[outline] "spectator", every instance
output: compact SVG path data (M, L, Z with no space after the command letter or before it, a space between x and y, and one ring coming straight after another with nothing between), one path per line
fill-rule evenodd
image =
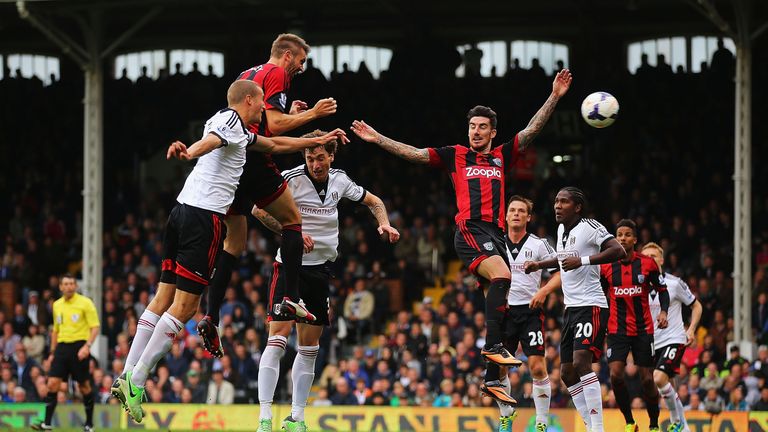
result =
M207 403L212 404L231 405L234 401L235 393L235 389L232 383L224 380L224 375L222 369L214 369L212 378L208 385L207 398Z
M746 401L744 400L742 390L739 386L729 393L729 401L726 406L726 410L731 411L749 411L749 407Z
M760 398L752 407L752 411L768 411L768 386L763 386L760 392Z
M317 396L312 403L312 406L319 407L324 407L333 405L332 401L328 399L328 391L324 388L320 388Z
M711 388L707 390L706 397L704 400L704 410L711 414L718 414L723 411L725 405L723 400L719 394L717 388Z
M374 297L366 288L364 279L358 279L355 283L354 288L354 292L348 296L344 304L344 316L348 322L351 328L355 332L356 336L355 341L360 342L364 334L370 327L369 321L372 315L374 308Z
M28 356L38 365L42 363L44 351L46 347L45 337L39 334L39 327L36 325L31 325L28 330L28 334L22 338L22 344Z
M14 352L17 345L21 340L20 336L14 332L13 324L9 321L4 323L2 327L2 337L0 337L0 347L3 356L10 357Z
M350 392L350 388L349 383L346 378L337 378L335 385L335 393L331 396L330 400L332 405L357 405L358 401L356 397Z

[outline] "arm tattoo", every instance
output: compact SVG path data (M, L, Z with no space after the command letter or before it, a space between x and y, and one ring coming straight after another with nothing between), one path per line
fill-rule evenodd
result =
M427 149L420 149L391 139L383 135L380 134L376 142L381 147L387 151L408 161L412 162L425 164L429 162L429 153Z
M518 143L519 147L519 151L524 151L530 143L540 132L543 127L549 119L558 101L556 97L551 95L532 118L526 128L519 133Z
M272 231L278 234L282 232L282 224L263 209L259 209L254 212L254 216L265 226Z
M386 209L384 204L381 200L377 198L374 202L367 206L377 221L379 225L389 225L389 221Z

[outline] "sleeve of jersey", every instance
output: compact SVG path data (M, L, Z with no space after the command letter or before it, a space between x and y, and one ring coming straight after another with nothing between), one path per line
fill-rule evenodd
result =
M237 123L238 123L237 113L230 111L230 112L219 114L212 119L209 125L207 132L216 136L220 139L223 147L245 141L249 146L255 137L246 137Z
M682 303L689 307L692 306L696 299L695 295L691 291L688 285L684 281L680 280L679 283L680 289L677 290L677 294L682 302Z
M55 303L54 303L52 312L53 314L53 331L57 333L60 332L60 326L59 317L60 313L59 313L57 304Z
M343 197L356 202L361 202L365 198L366 194L366 190L362 187L358 185L350 178L346 175L342 176L344 177L347 184L344 190Z
M265 110L276 109L283 113L287 112L287 82L288 82L285 70L281 68L275 68L268 72L263 83L264 85Z
M664 277L661 273L656 262L651 259L647 260L649 266L649 280L651 284L658 292L667 290L667 286Z
M517 133L513 140L505 143L501 147L501 152L505 168L508 172L516 162L520 153L519 150L519 139Z
M601 247L608 240L615 237L611 234L610 234L604 226L598 222L594 221L597 225L594 231L594 237L595 243Z
M435 168L447 168L451 166L455 157L455 146L445 146L447 147L431 148L427 148L429 155L429 165Z
M85 312L85 317L89 327L92 328L100 326L100 321L95 306L92 301L88 301L88 305Z

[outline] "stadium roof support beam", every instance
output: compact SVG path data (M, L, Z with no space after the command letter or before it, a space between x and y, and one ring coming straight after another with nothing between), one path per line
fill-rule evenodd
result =
M750 359L754 359L755 349L752 339L752 322L751 318L752 306L752 229L751 210L752 188L752 148L751 135L752 123L751 112L752 68L752 35L749 24L749 7L752 0L735 0L737 36L734 40L736 44L735 121L734 146L735 165L734 174L734 190L735 194L734 207L734 299L735 341L742 345L742 350Z
M25 1L21 0L16 2L19 15L61 48L63 52L73 58L84 71L85 86L84 105L84 153L83 228L82 272L84 292L92 298L100 316L102 311L103 183L103 58L138 31L144 25L160 12L161 8L153 8L146 15L103 50L103 10L95 8L88 10L85 16L76 16L84 36L85 46L81 46L63 32L44 20L34 15L27 9ZM107 347L102 335L96 342L93 351L96 357L102 361L106 360Z

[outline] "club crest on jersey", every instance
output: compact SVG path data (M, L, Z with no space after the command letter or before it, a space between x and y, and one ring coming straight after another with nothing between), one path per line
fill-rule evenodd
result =
M286 108L287 102L287 94L283 92L279 96L278 102L280 106L284 109Z
M487 251L491 251L493 250L493 246L492 242L487 242L483 244L483 246Z
M71 317L72 322L75 323L79 321L79 314L72 314Z
M532 251L530 250L526 250L524 251L526 259L531 259L532 257Z
M645 276L643 274L639 274L637 278L639 283L641 284L644 283L645 279Z
M608 358L612 357L612 349L610 348L608 348L606 352L606 354Z
M338 201L339 199L339 197L338 192L334 191L331 194L333 202L334 201Z
M502 162L500 158L493 158L491 161L492 164L498 167L500 167L502 166Z
M570 246L574 246L576 242L576 237L574 236L573 235L570 239Z

